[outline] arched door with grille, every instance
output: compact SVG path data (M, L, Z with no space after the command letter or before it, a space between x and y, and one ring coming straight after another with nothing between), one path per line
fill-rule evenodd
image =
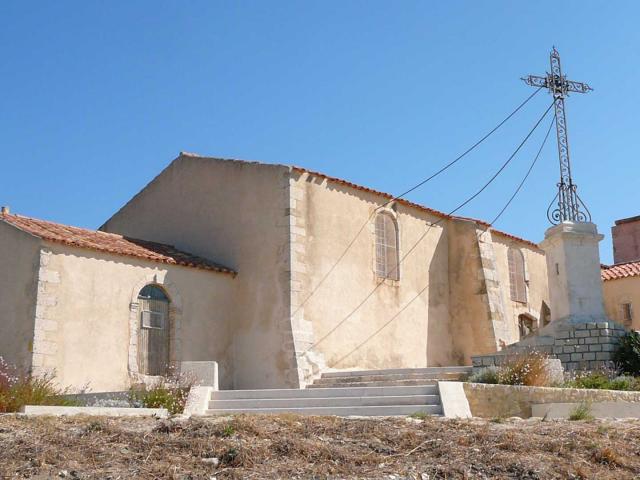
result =
M140 306L138 344L138 363L139 373L147 375L166 375L169 364L169 343L170 339L169 310L170 301L165 292L160 287L153 285L148 285L141 290L138 298Z

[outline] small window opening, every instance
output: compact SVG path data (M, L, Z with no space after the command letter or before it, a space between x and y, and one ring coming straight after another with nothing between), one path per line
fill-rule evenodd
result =
M631 327L633 322L633 312L632 303L628 302L627 303L623 303L621 306L622 314L622 318L624 326L629 327Z
M376 273L378 277L393 280L399 280L399 240L397 224L393 216L387 213L380 213L376 216L375 223L376 255Z

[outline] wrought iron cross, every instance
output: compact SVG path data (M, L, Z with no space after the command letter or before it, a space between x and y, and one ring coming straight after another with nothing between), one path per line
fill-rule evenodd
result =
M564 100L569 92L586 93L594 89L585 83L568 80L561 70L560 57L554 46L550 56L550 70L545 77L532 75L522 78L528 85L541 88L547 88L554 98L558 153L560 166L560 181L558 185L558 193L548 208L547 215L550 222L556 224L566 221L591 222L591 216L586 206L577 194L577 187L572 181ZM554 208L554 203L557 198L557 208Z

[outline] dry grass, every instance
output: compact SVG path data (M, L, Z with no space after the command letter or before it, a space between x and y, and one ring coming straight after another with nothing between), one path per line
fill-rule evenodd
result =
M533 479L562 478L625 479L640 476L640 422L551 422L506 420L501 423L477 420L409 419L346 419L330 417L252 416L183 420L80 418L30 418L5 415L0 418L0 478L162 478L181 479L292 478L454 479L458 478Z

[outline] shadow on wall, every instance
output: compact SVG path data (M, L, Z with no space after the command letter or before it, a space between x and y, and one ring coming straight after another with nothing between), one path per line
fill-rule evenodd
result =
M463 359L454 358L450 316L449 293L449 281L448 274L443 276L442 272L448 273L448 257L447 232L440 236L433 254L431 263L429 267L428 284L428 309L427 342L426 354L427 366L447 366L463 364ZM444 269L438 262L445 262Z

